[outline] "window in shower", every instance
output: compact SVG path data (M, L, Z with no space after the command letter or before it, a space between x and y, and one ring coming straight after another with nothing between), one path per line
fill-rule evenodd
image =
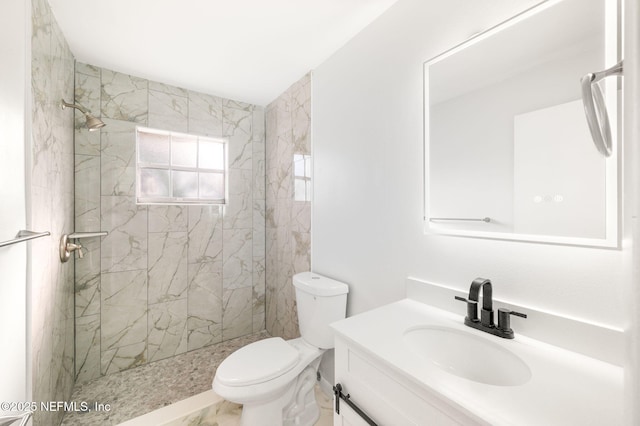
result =
M294 154L294 201L311 201L311 156L302 154Z
M136 196L138 204L225 204L227 189L227 140L139 127L136 130Z

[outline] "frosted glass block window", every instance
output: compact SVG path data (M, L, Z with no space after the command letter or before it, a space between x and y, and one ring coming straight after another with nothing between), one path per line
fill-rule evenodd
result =
M181 167L196 168L198 164L198 138L191 136L172 136L171 141L171 162L172 166Z
M225 204L227 189L227 147L226 140L138 127L136 133L137 175L136 195L138 204Z
M311 156L302 154L294 154L294 201L311 201Z

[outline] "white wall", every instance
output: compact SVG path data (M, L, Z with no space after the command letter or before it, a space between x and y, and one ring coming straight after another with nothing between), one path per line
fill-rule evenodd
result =
M404 297L404 278L411 276L464 289L478 276L493 279L495 297L520 304L618 327L624 323L623 295L628 276L630 251L626 244L622 250L613 250L429 235L423 233L422 209L423 193L422 62L461 42L473 34L489 27L538 2L534 0L450 0L401 0L313 72L312 123L314 170L314 201L312 215L312 267L314 271L345 281L350 285L348 314L352 315Z
M27 43L30 39L27 35L27 19L28 3L21 0L3 0L0 4L0 73L2 77L0 84L0 183L0 241L8 240L14 237L18 230L25 229L26 216L25 209L25 109L27 83ZM26 263L27 246L24 242L14 245L0 248L0 336L2 336L2 350L0 350L0 401L29 401L27 375L30 364L27 360L27 333L26 314L27 298Z
M640 406L637 402L640 397L640 251L636 245L633 250L633 279L628 287L626 295L628 302L626 312L630 321L626 324L627 348L626 367L625 372L626 420L629 425L640 425ZM636 0L625 0L625 23L626 27L625 58L624 68L625 80L624 88L625 92L624 105L628 117L640 117L640 25L640 3ZM628 149L624 164L628 166L625 174L629 183L629 192L637 194L640 189L640 168L636 165L640 164L640 119L631 120L627 119L625 123L624 133ZM640 197L635 196L629 201L633 204L632 215L633 237L634 241L640 241L640 228L637 217L637 213L640 209Z

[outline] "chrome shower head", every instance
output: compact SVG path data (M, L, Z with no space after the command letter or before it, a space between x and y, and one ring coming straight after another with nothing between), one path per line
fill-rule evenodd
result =
M86 126L88 127L89 131L94 131L106 126L106 124L100 119L87 112L86 114L85 112L86 122Z
M99 129L107 125L103 121L93 115L87 110L83 107L75 104L68 103L62 99L61 104L62 109L65 109L67 107L78 109L80 111L85 115L86 125L89 131L94 131Z

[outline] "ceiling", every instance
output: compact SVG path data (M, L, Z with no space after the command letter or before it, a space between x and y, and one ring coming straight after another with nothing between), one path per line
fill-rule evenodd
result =
M172 85L259 105L266 105L306 73L316 67L398 0L49 0L54 15L78 61Z

